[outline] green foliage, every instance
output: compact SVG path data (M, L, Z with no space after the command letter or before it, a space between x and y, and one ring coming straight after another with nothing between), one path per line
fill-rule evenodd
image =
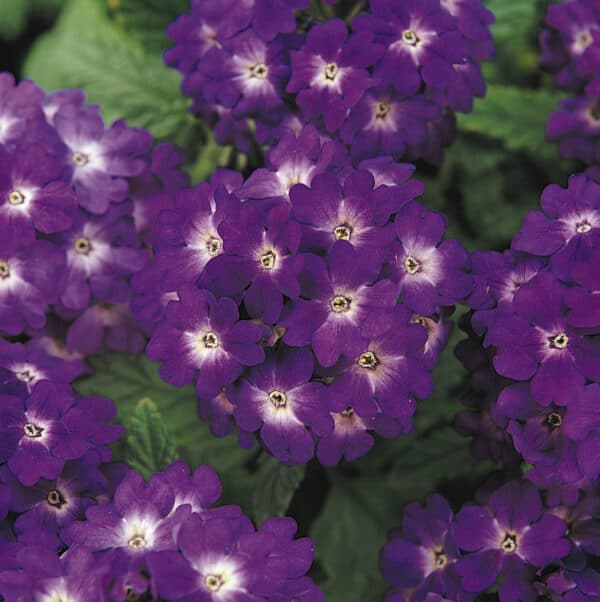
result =
M172 44L166 35L167 26L176 19L178 15L190 10L190 0L118 0L114 5L113 14L116 21L132 36L151 52L161 52L169 48Z
M202 141L201 129L187 112L188 101L179 92L179 74L164 65L160 56L147 53L136 41L121 31L110 20L102 4L95 0L71 0L63 12L55 28L37 41L29 55L24 68L24 74L49 90L71 87L81 87L86 91L89 101L101 104L104 117L108 122L124 117L130 125L147 128L159 139L167 139L182 146L188 150L196 148Z
M19 36L25 27L27 20L29 8L29 0L0 0L0 38L10 40Z
M252 504L254 516L259 524L268 518L274 516L285 516L295 492L303 480L307 465L301 465L290 467L284 465L271 456L264 454L259 459L257 471L254 475L254 491L252 499Z
M130 467L139 471L147 479L155 472L164 469L178 457L175 445L168 431L166 424L155 403L149 398L145 397L138 402L131 417L128 421L127 428L126 446L123 459L128 463Z
M558 106L562 93L542 89L531 90L501 85L489 85L486 98L476 101L473 113L459 116L459 126L466 132L481 134L499 140L508 151L519 151L524 150L532 152L543 153L544 157L557 157L556 146L546 143L545 131L548 117Z
M201 464L210 464L216 469L223 482L223 502L240 504L250 511L253 493L253 477L247 466L253 459L255 453L240 448L234 436L216 438L210 432L206 423L198 419L196 411L197 401L193 387L175 388L163 382L158 375L157 365L142 356L129 356L124 354L112 353L91 358L94 374L79 379L74 386L80 394L105 396L113 400L117 408L117 420L127 427L129 437L130 417L134 415L139 403L146 398L151 399L164 424L165 432L169 434L177 448L180 457L194 468ZM117 446L115 451L116 459L128 461L130 452L127 446Z

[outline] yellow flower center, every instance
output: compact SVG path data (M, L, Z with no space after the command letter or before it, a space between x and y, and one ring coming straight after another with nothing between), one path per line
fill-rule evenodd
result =
M203 335L201 340L203 348L212 349L216 348L219 344L219 340L217 336L214 332L210 331Z
M335 80L339 71L338 67L335 63L330 63L324 67L324 74L326 79L331 81Z
M509 553L515 552L517 548L517 537L515 533L506 533L504 538L501 544L501 548L504 552Z
M260 256L259 261L261 267L268 270L272 269L275 265L277 256L272 250L269 250Z
M72 160L75 165L80 166L78 167L85 166L89 161L89 159L87 155L81 152L74 152L72 156Z
M367 351L360 356L358 360L358 364L363 368L371 370L375 370L380 363L376 355L371 351Z
M550 338L550 346L557 349L564 349L568 346L569 338L567 334L562 332Z
M405 30L402 34L402 41L406 44L412 46L416 46L420 41L420 39L416 32L412 30Z
M250 77L260 79L265 79L268 75L268 67L263 63L259 63L254 65L249 68L250 73Z
M0 260L0 278L5 279L9 277L10 275L10 268L8 262L4 261L5 260Z
M89 239L84 237L80 237L75 241L74 246L75 250L78 254L87 255L92 249L92 245Z
M416 273L421 269L421 264L418 260L411 256L407 256L404 262L404 266L406 271L411 275Z
M339 295L334 297L331 301L331 306L333 311L337 313L344 312L348 312L351 308L351 299L341 295Z
M23 426L23 430L26 436L32 438L38 438L42 436L44 429L39 427L32 423L28 423Z
M220 253L222 247L222 243L221 239L214 236L210 236L206 242L206 247L208 252L210 256L214 256Z
M388 102L382 101L377 104L375 110L375 117L378 119L383 119L388 115L390 108L390 106Z
M25 196L19 191L11 191L8 196L9 204L14 206L17 205L23 204L25 201Z
M208 589L214 592L219 591L225 582L222 575L212 574L208 574L205 579L205 584Z
M141 535L137 534L130 538L128 542L128 546L133 548L135 549L139 549L144 547L148 544L147 543L146 539Z
M334 228L333 232L334 236L337 240L341 240L350 241L352 233L352 228L348 223L343 223Z

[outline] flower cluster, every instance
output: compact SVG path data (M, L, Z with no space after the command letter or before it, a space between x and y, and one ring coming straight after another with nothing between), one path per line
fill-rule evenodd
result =
M105 128L97 106L85 105L83 92L76 90L62 91L47 95L30 80L15 85L12 75L0 73L0 262L0 335L30 335L41 348L63 357L79 356L108 349L135 352L143 350L144 336L129 315L130 279L147 261L148 251L142 247L152 242L154 216L170 199L168 192L186 184L186 177L177 170L183 156L170 145L160 145L153 149L149 132L128 127L121 120Z
M477 0L372 0L369 12L356 15L349 29L341 18L333 18L324 23L316 23L309 12L296 21L294 10L309 8L309 0L252 0L242 3L229 0L215 5L192 0L191 13L180 16L167 30L175 46L165 54L165 62L183 74L182 91L193 100L191 110L214 126L215 138L221 143L233 144L246 153L253 141L270 146L289 130L296 131L305 124L315 124L323 136L346 144L355 163L384 154L411 160L421 158L439 163L443 147L454 138L454 111L470 112L474 97L486 94L479 62L493 57L494 51L489 27L495 17Z
M138 473L112 461L108 445L118 440L124 429L110 423L115 415L114 405L106 398L77 396L68 383L79 372L77 362L63 362L34 347L3 343L0 395L0 597L7 602L43 600L84 600L88 602L122 601L140 598L174 600L216 600L247 599L280 602L291 599L307 602L322 602L324 594L305 575L313 561L314 545L306 538L294 540L296 525L292 519L278 518L266 520L257 531L238 506L213 507L222 493L219 479L212 468L203 464L192 473L182 461L171 464L164 472L154 473L146 485Z
M498 432L488 438L498 458L508 438L522 459L533 466L527 476L540 485L551 486L597 479L600 474L600 412L597 401L600 397L600 339L600 316L598 266L600 247L600 185L584 175L572 175L566 190L555 184L547 187L541 197L541 211L530 212L512 243L512 249L503 253L489 252L474 253L472 260L475 288L469 302L474 311L470 324L489 352L479 358L480 366L474 367L467 342L461 354L473 368L474 388L480 392L468 404L478 419L459 418L459 427L480 423L488 433Z
M600 553L597 534L599 528L600 492L596 486L567 502L555 493L547 492L543 496L533 484L525 480L511 480L492 492L480 490L478 504L466 505L455 516L444 498L438 495L428 496L424 507L412 503L405 507L403 529L393 532L381 555L382 572L387 582L393 586L385 599L390 602L430 602L448 599L457 602L472 602L478 593L489 591L499 579L498 595L501 602L546 600L568 602L600 599L600 574L592 566Z
M561 101L561 108L552 114L549 120L547 130L550 139L559 142L560 153L567 158L580 160L591 165L600 165L600 70L600 7L595 0L569 0L565 2L550 5L546 18L547 29L541 35L542 54L541 65L556 75L556 83L559 87L577 95Z
M430 373L449 334L447 309L472 291L467 252L455 241L442 239L447 225L441 215L426 209L413 199L423 191L423 184L410 178L414 167L382 158L353 170L337 143L321 140L315 127L306 126L298 136L288 132L269 155L269 167L258 169L244 182L239 174L219 170L210 181L176 195L175 209L160 213L154 263L134 277L135 307L156 324L146 352L151 359L162 361L161 378L177 387L194 382L200 402L199 414L210 421L213 433L222 437L238 425L242 445L252 440L256 431L269 452L285 463L306 462L316 453L323 465L361 456L374 444L369 430L391 438L411 429L416 397L426 397L431 391Z

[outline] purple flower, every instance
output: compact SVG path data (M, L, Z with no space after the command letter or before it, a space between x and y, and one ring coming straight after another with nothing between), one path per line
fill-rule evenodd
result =
M12 372L18 380L25 384L30 393L39 380L49 380L56 383L70 383L83 372L83 367L80 361L66 361L52 356L40 348L36 347L32 340L26 344L18 343L9 343L0 339L0 366Z
M85 356L110 351L117 351L132 354L142 353L146 343L146 337L130 313L126 304L109 305L104 302L91 306L84 310L69 327L66 338L67 351Z
M366 454L374 446L374 440L368 431L373 426L372 422L361 418L349 407L341 412L332 414L334 425L333 431L330 435L321 437L318 443L316 452L319 460L324 466L336 466L343 457L348 461L352 461Z
M218 231L219 223L225 219L235 219L239 205L237 198L229 193L223 184L213 185L203 182L190 190L180 191L175 194L174 209L162 211L159 217L155 245L156 266L152 269L160 274L160 285L164 292L172 291L182 284L194 283L200 275L209 261L223 252L223 241Z
M411 394L426 398L431 392L432 385L429 373L420 359L427 336L422 327L410 322L410 315L404 306L395 306L385 318L385 329L378 323L363 327L361 345L360 349L341 364L347 367L345 373L330 385L331 410L338 412L345 411L349 406L362 418L371 419L379 412L387 416L400 419L405 416L413 414L415 402Z
M473 598L462 589L455 571L455 564L460 555L454 539L452 524L453 514L446 500L438 495L432 495L427 498L424 508L415 503L409 504L404 508L403 528L401 533L393 532L389 541L383 549L381 557L381 569L385 580L395 586L413 590L411 600L418 601L429 600L428 593L450 596L454 600L465 602Z
M268 154L268 161L269 169L263 168L256 169L235 193L243 200L258 200L269 201L273 204L283 201L288 202L291 188L297 184L303 184L309 187L315 176L326 171L338 172L346 167L345 157L340 157L340 146L332 141L322 142L320 135L314 126L306 125L297 133L291 130L285 131L276 146L272 148Z
M71 105L62 107L53 120L55 128L66 147L65 158L66 165L70 166L71 180L75 188L80 205L85 209L95 214L104 214L108 209L111 202L121 202L126 198L128 190L126 178L139 175L145 169L145 160L141 158L149 149L151 142L151 135L144 130L128 128L123 121L116 121L107 131L98 112L92 108L76 108Z
M20 541L35 544L45 537L55 538L57 531L75 520L82 519L86 508L95 503L97 497L106 491L106 478L98 469L99 457L92 453L84 458L66 463L62 472L56 479L47 480L43 479L30 487L23 487L8 474L7 481L11 484L12 492L11 509L20 514L15 522L15 529L19 536Z
M259 118L269 118L271 111L276 110L283 105L283 89L289 73L289 60L287 56L287 39L278 38L268 45L251 30L247 30L224 42L218 51L214 51L208 56L201 70L206 77L203 93L206 103L216 103L233 109L236 118L249 116Z
M0 572L0 592L6 601L27 600L86 600L86 602L102 602L107 599L103 583L106 579L110 567L92 555L85 547L67 551L59 557L54 550L34 544L29 546L18 545L13 552L15 566L4 572Z
M388 223L392 213L398 206L407 202L422 188L416 181L413 188L405 187L404 194L387 195L387 191L373 191L374 180L369 172L354 172L346 178L342 187L334 175L328 173L316 176L313 180L310 188L302 184L296 186L289 192L294 216L302 225L302 249L317 252L328 251L338 240L347 241L363 257L380 268L394 239L394 227Z
M109 303L122 303L127 301L129 296L129 277L142 268L147 260L147 254L137 247L138 242L130 214L131 208L126 202L110 209L106 214L100 217L89 216L81 211L74 216L73 225L67 232L52 235L51 240L66 251L67 268L62 279L61 286L60 301L68 310L81 310L88 306L91 300L97 300Z
M458 20L441 7L439 0L373 0L370 4L372 14L361 15L354 20L353 25L357 31L372 31L375 35L375 41L385 46L386 50L384 57L375 70L375 76L383 85L393 85L401 95L409 96L420 90L423 81L427 86L443 86L451 84L455 76L453 65L465 62L469 57L469 46L466 40L457 29Z
M296 30L296 21L293 12L294 10L307 8L310 4L310 0L255 0L253 7L253 13L252 26L254 31L262 38L267 41L272 40L279 33L290 33Z
M446 228L446 222L442 215L428 210L416 202L410 202L400 209L395 218L396 234L398 241L390 259L388 268L391 278L399 283L399 290L403 302L415 312L420 314L431 315L437 312L439 307L452 305L468 295L473 285L471 277L465 273L468 266L468 253L456 240L441 240Z
M547 406L553 401L560 405L568 405L574 388L583 385L586 377L592 380L600 380L597 363L594 359L596 351L595 342L569 325L564 299L565 288L550 273L542 273L518 290L513 306L514 313L498 310L492 318L486 338L486 345L495 345L498 351L494 359L494 367L499 374L522 381L531 379L531 394L540 403Z
M303 259L297 252L299 247L301 230L299 224L290 219L290 205L283 205L272 208L264 218L251 204L245 203L235 216L222 221L218 229L223 242L224 252L213 260L206 268L206 282L217 294L238 297L243 292L244 307L253 318L261 318L270 325L277 321L283 308L284 296L295 298L301 293L298 278Z
M177 509L174 514L170 514L174 504L175 494L168 484L155 480L145 485L140 474L130 470L116 489L113 501L107 504L91 506L87 509L85 522L73 522L61 531L61 538L71 548L84 546L95 552L104 552L105 557L114 559L118 567L118 574L126 578L141 569L145 568L149 553L154 551L174 549L176 534L182 523L191 513L190 504L184 504Z
M577 159L589 164L600 163L600 98L596 92L593 96L572 97L562 100L560 109L551 114L547 126L547 135L550 140L558 142L560 154L564 157L570 159Z
M260 429L261 439L269 451L282 462L289 464L306 462L312 457L314 450L313 434L318 435L329 435L333 429L333 421L329 413L328 390L324 384L311 381L314 369L314 361L310 348L304 347L297 349L278 349L277 354L269 355L264 363L248 372L237 387L231 389L229 395L231 403L235 404L234 416L237 423L245 431L253 432Z
M210 399L218 395L222 388L237 379L242 373L245 366L258 364L264 360L264 352L259 343L262 334L259 326L246 320L239 321L238 307L230 298L217 299L209 292L186 287L179 290L179 300L170 302L167 308L166 321L156 328L148 345L147 352L149 359L166 361L160 368L160 375L166 381L176 386L182 386L196 380L196 392L201 398Z
M32 238L36 230L46 234L64 230L71 226L73 210L77 207L77 199L71 187L60 180L63 164L58 156L41 143L23 147L17 147L10 156L0 149L0 226L4 229L12 229L24 236Z
M600 33L600 11L596 3L592 0L572 0L562 3L554 3L549 6L545 21L550 29L543 31L541 37L542 52L541 65L556 74L556 81L560 88L571 90L577 90L585 81L580 68L582 59L595 41L595 35Z
M278 325L286 330L283 339L288 345L299 346L310 344L320 364L325 367L333 366L342 354L351 356L359 352L363 344L361 340L361 326L374 323L382 319L382 311L393 308L397 301L394 283L389 280L382 280L371 286L367 286L374 280L378 270L368 256L355 250L347 241L339 240L331 247L326 262L315 256L306 259L305 269L301 275L302 294L310 300L301 298L290 303Z
M424 143L428 133L427 124L429 120L441 117L441 108L420 94L407 98L400 97L393 89L377 89L368 91L350 112L340 131L341 137L347 144L351 144L351 152L353 159L371 158L384 155L403 156L408 146L417 146Z
M470 49L470 54L473 59L478 61L494 59L495 54L493 38L489 28L495 21L495 17L491 10L486 8L481 0L441 0L441 6L457 19L459 32L465 37Z
M212 519L205 522L194 514L182 526L177 537L178 551L153 553L150 558L150 566L157 583L159 593L162 597L176 601L196 599L208 602L239 599L280 601L293 599L320 602L324 599L321 592L304 575L310 567L314 553L314 546L309 539L292 540L297 529L292 519L268 519L256 533L248 518L242 516L235 520ZM305 598L303 594L308 590L313 590L313 597Z
M77 398L68 385L51 383L47 381L41 381L34 388L30 396L25 399L14 397L4 397L0 405L1 431L0 461L7 463L9 469L24 486L34 485L40 478L55 479L62 471L66 461L83 457L89 449L97 449L103 459L110 460L110 452L105 446L115 441L122 433L122 427L108 424L115 414L114 405L109 400L100 398Z
M465 506L458 514L454 522L455 543L467 553L456 562L456 571L461 576L463 587L469 592L480 592L492 585L501 572L503 577L499 590L500 602L518 599L535 599L526 571L529 566L543 567L567 555L570 547L565 535L567 525L555 516L543 512L539 493L535 487L528 482L511 481L493 493L490 498L488 508L477 506Z
M597 330L600 325L600 307L597 301L600 288L600 276L596 267L600 258L600 249L593 249L588 261L583 261L575 265L573 272L573 279L578 286L571 287L565 293L565 303L570 308L569 321L573 326L589 328Z
M322 116L327 130L331 132L336 131L342 123L347 110L353 107L372 84L367 69L377 61L384 49L372 43L374 33L365 31L349 35L342 19L334 19L325 24L318 24L312 27L301 50L291 52L291 78L286 89L289 93L297 93L296 99L305 120L312 121Z
M572 275L573 268L576 263L588 261L592 250L600 244L600 185L582 174L569 177L568 189L564 189L557 185L548 185L542 194L541 203L542 211L532 211L526 215L521 229L512 242L512 248L518 251L523 251L540 256L551 256L550 261L553 272L560 278L567 281Z
M20 241L16 233L9 230L0 237L0 332L9 335L17 335L27 328L39 329L44 326L46 320L45 313L49 305L57 300L59 280L57 276L63 272L65 259L62 251L46 241Z

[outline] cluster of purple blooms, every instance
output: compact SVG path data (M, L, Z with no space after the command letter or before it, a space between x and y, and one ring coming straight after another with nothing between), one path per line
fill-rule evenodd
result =
M36 349L46 349L55 355L71 359L111 349L133 353L142 351L145 344L143 330L131 317L129 310L131 276L146 264L153 237L152 227L156 212L171 202L170 192L185 185L188 178L177 169L184 156L167 143L152 148L152 138L147 131L130 128L121 120L105 128L97 106L84 104L84 94L79 90L66 90L47 95L30 80L16 85L11 74L0 74L0 263L0 335L32 337L19 361L27 363ZM43 369L31 359L30 372Z
M436 494L429 496L423 506L413 502L405 507L402 528L392 532L381 554L381 566L384 577L393 586L386 596L386 602L439 602L446 599L455 602L474 602L482 592L497 592L500 602L594 602L600 599L600 573L590 565L597 564L600 553L599 529L600 491L597 485L573 497L561 489L550 490L542 494L529 480L515 478L494 489L490 484L477 494L477 503L465 505L455 516L445 498Z
M112 461L108 446L120 437L124 429L110 423L116 411L109 399L76 396L69 383L76 374L73 365L37 351L37 358L48 370L34 383L17 367L2 370L0 385L0 598L6 602L75 601L96 602L136 600L286 602L293 599L304 602L323 602L323 592L305 575L312 562L315 547L308 538L294 540L297 524L290 518L269 518L257 530L237 505L214 507L222 488L214 469L204 464L191 473L183 462L174 462L163 472L154 473L147 484L138 473ZM4 357L14 356L16 364L23 350L18 344L4 344L2 352Z
M600 167L600 4L595 0L566 0L568 1L550 5L546 18L547 29L541 34L542 56L542 66L555 74L557 86L575 95L561 101L561 108L553 113L548 121L547 132L550 139L558 142L561 155L567 158L579 160L596 168Z
M321 140L316 128L307 125L297 137L289 131L269 154L268 167L255 170L244 182L238 173L218 170L209 182L175 194L175 209L163 211L158 218L154 262L133 278L134 306L145 314L137 317L156 323L146 351L150 359L161 361L160 376L175 387L195 383L200 416L210 421L212 433L224 437L237 426L241 445L250 444L257 432L264 446L278 459L288 464L307 462L315 452L322 464L331 465L363 456L374 443L370 431L389 438L411 431L417 397L428 397L432 388L430 373L449 335L448 308L471 293L473 287L467 251L455 240L444 240L445 220L413 199L424 191L422 183L410 178L415 167L385 158L363 162L356 171L338 143Z
M489 27L495 19L480 0L371 0L369 10L353 17L350 30L339 17L320 24L308 11L310 0L226 0L215 3L192 0L191 13L180 16L167 30L176 46L165 54L165 62L183 74L182 91L193 100L190 110L212 125L217 142L234 145L245 153L253 142L270 146L289 130L297 132L306 124L315 124L324 138L340 141L348 147L355 165L360 161L387 154L399 159L440 161L443 147L453 141L455 111L470 112L474 97L482 97L486 90L479 63L493 57L494 49Z
M600 347L600 185L585 175L572 175L566 189L552 184L542 194L540 211L531 211L506 252L478 252L470 256L475 287L468 302L474 311L464 325L471 337L458 345L457 354L471 373L472 391L465 400L466 409L455 418L458 432L473 436L473 454L502 462L507 483L490 495L488 485L478 496L479 505L464 507L454 518L447 503L437 495L428 499L425 509L416 505L407 507L403 531L392 534L381 560L385 578L397 588L390 593L390 601L421 601L429 591L467 602L493 585L501 574L498 592L501 602L545 600L571 602L600 600L600 574L597 570L600 551Z

